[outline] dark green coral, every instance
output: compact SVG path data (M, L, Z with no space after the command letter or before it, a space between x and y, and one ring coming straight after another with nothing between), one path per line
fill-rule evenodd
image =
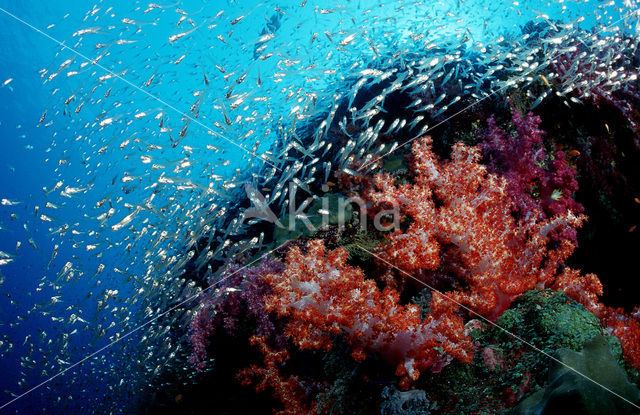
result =
M484 329L474 330L469 333L478 346L474 361L470 366L454 361L440 373L425 376L420 387L427 391L428 398L437 401L445 413L480 413L493 414L503 412L516 405L529 395L543 389L547 385L550 357L560 349L580 351L586 342L603 334L599 320L581 305L571 300L562 293L549 290L532 290L519 297L497 321L497 326L484 325ZM612 348L614 359L621 359L620 345L616 338L605 335L604 340ZM522 339L525 343L513 337L512 334Z
M289 240L297 239L303 236L310 236L318 229L327 225L338 225L343 226L352 221L353 209L353 203L344 196L338 193L327 193L321 198L314 200L306 210L304 214L313 228L309 228L304 220L300 217L294 218L287 214L283 216L275 226L273 238L275 247Z
M586 341L603 332L599 319L580 304L570 299L560 291L542 290L533 290L524 293L510 309L504 312L497 322L500 327L524 337L532 342L538 347L555 350L564 347L579 351ZM614 337L608 337L609 341L614 349L616 356L621 356L621 351L619 343ZM498 337L511 341L506 333L501 333Z
M638 388L629 381L625 372L619 365L617 359L611 352L610 343L605 337L599 335L585 342L583 350L579 352L569 349L561 349L557 352L549 370L549 381L546 387L530 396L514 409L513 415L538 415L554 413L579 413L591 415L604 414L610 415L639 413L640 395Z

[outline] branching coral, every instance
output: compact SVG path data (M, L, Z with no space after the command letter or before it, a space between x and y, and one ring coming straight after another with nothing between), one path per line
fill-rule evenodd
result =
M315 408L315 403L305 404L306 392L300 380L295 376L286 377L280 373L280 368L290 357L286 349L276 351L269 347L264 337L256 336L252 336L249 343L259 348L264 357L264 367L253 365L251 367L241 370L237 375L237 377L245 387L255 383L256 392L263 392L268 388L272 388L274 397L280 400L284 406L283 410L276 412L280 415L289 415L312 414L317 412L309 408Z
M365 279L362 270L345 264L349 254L343 247L326 253L323 241L315 240L308 243L306 255L297 247L292 248L287 256L286 268L282 274L268 274L263 277L272 286L272 293L265 301L265 308L288 320L286 332L297 347L304 350L330 349L332 345L331 335L343 334L352 348L352 357L359 361L365 359L367 351L377 353L383 358L396 366L396 374L403 377L403 386L418 378L420 372L429 369L436 372L446 364L450 356L470 362L472 345L465 337L462 319L454 313L448 302L439 299L426 320L421 320L419 307L412 305L403 306L399 304L399 294L390 288L380 291L373 280Z
M203 369L206 365L207 355L207 348L210 343L210 338L215 332L215 328L212 320L213 312L209 307L205 306L197 312L190 323L189 340L192 350L189 358L189 362L195 365L196 369L199 371Z
M456 276L460 289L448 294L455 300L492 319L500 315L518 295L537 286L548 286L555 278L558 266L573 253L574 246L565 239L553 249L548 244L551 233L580 226L582 219L569 212L545 220L536 209L524 220L516 220L511 214L513 203L509 196L507 179L489 173L480 162L480 149L457 143L452 150L451 161L439 162L431 150L430 138L423 138L413 144L414 183L396 186L389 174L376 175L373 187L364 195L375 207L395 203L399 205L401 212L413 220L406 232L397 231L389 236L388 243L380 246L379 253L388 261L406 273L424 270L444 272Z

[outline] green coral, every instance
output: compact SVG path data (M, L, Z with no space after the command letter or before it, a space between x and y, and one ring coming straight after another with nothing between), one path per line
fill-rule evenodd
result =
M579 352L569 349L560 349L556 355L556 360L552 361L549 371L549 385L526 399L512 411L512 415L533 415L555 413L612 414L625 414L634 413L640 403L640 390L628 380L625 372L619 365L610 348L610 342L604 337L599 335L585 342L583 350Z
M399 153L391 156L385 157L382 162L382 170L391 173L394 179L394 184L397 186L408 183L409 179L409 168L407 160L408 155L404 153Z
M581 350L584 342L603 332L598 318L580 304L570 299L560 291L542 290L532 290L523 294L514 305L497 320L497 324L508 331L524 335L540 347L551 349L565 347L574 350ZM621 351L619 343L613 336L608 338L617 356L621 356ZM503 333L501 337L507 335Z
M492 347L507 358L514 355L518 356L512 368L501 376L503 385L515 391L520 389L524 374L529 374L531 386L527 390L536 390L546 383L548 371L548 356L563 348L579 351L588 340L602 334L602 328L598 319L582 305L570 299L562 291L540 290L532 290L522 295L497 321L498 326L518 336L544 353L538 351L515 340L505 332L495 327L488 336L498 340ZM607 341L613 349L617 359L622 360L621 346L615 337L607 336Z
M357 263L366 263L373 260L373 256L369 252L375 252L375 248L381 241L373 237L370 233L358 232L351 239L344 247L346 248L349 253L349 259Z
M402 172L407 171L408 167L405 156L400 154L398 155L394 155L384 158L382 164L382 169L391 173Z
M420 387L426 391L429 399L437 401L446 413L482 413L491 414L500 413L514 406L526 396L546 387L549 368L550 355L563 348L578 351L590 340L601 335L603 331L598 319L581 305L570 299L563 293L549 290L533 290L522 294L496 322L497 326L486 326L481 330L473 330L470 334L478 346L473 363L469 365L454 361L440 373L422 377ZM612 348L614 357L622 359L619 342L614 337L606 336L604 341ZM506 332L514 334L527 343L522 342Z
M430 312L430 305L432 297L431 290L429 289L423 289L416 295L412 297L411 302L412 304L417 305L420 309L420 315L423 320L427 318Z

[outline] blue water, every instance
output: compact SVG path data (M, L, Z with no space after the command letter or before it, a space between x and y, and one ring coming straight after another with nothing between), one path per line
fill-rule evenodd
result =
M26 23L0 12L0 84L13 79L0 88L0 198L19 203L0 205L0 250L13 256L14 261L0 268L0 406L105 346L149 319L147 298L132 304L125 301L141 288L151 291L158 311L179 296L168 287L167 267L154 269L160 258L179 257L181 245L202 218L215 212L229 193L211 175L224 179L238 176L238 188L265 164L246 152L262 153L283 136L277 130L325 116L335 98L354 82L349 72L380 65L397 51L423 51L425 39L460 44L460 33L467 31L473 42L490 43L500 36L521 36L521 26L545 13L552 21L571 22L583 15L582 28L613 22L630 9L621 2L488 2L479 0L430 2L310 1L302 8L299 1L168 1L146 13L148 2L105 0L92 5L78 1L53 2L0 0L0 7ZM43 385L0 412L44 411L55 413L122 412L148 380L132 361L150 359L156 347L139 341L152 326L147 326ZM247 100L231 110L224 88L235 83L233 93ZM181 137L187 121L169 105L188 115L193 104L200 106L197 123L192 120ZM157 209L141 209L123 229L113 229L123 218L149 202ZM118 290L103 311L96 310L105 290ZM67 262L71 262L74 275L55 280ZM256 51L270 29L275 35L264 51ZM336 45L353 32L355 40L342 48ZM73 36L78 30L96 27L95 33ZM48 80L68 58L72 60L58 75ZM98 324L107 332L102 338L94 334ZM76 194L60 194L67 188L80 188ZM98 61L92 65L75 52ZM172 42L171 36L194 30ZM272 52L278 59L258 58ZM154 279L167 289L152 287ZM105 68L132 83L113 77ZM72 313L82 318L70 323ZM100 219L112 207L113 215ZM20 364L25 355L33 362ZM100 264L105 269L93 278ZM63 49L56 40L75 50ZM247 16L232 26L231 20ZM48 201L60 208L46 208ZM296 120L295 113L308 114Z

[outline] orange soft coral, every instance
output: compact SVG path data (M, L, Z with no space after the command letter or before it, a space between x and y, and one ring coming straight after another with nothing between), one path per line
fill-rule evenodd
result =
M462 289L448 294L455 300L492 319L497 318L517 296L529 289L547 286L555 279L557 267L573 252L574 246L566 240L553 248L549 247L549 234L554 230L579 226L584 218L568 213L543 221L540 215L533 215L525 222L517 222L511 214L512 202L507 193L505 179L487 173L485 165L480 164L481 153L477 147L468 147L460 143L454 145L450 161L439 162L431 149L431 139L426 137L413 143L413 170L415 177L412 184L395 185L390 174L378 174L374 181L374 187L365 192L365 198L371 202L374 208L385 208L394 204L400 207L401 213L413 219L406 232L396 231L388 237L388 243L379 246L380 256L405 273L413 274L421 270L442 271L455 277Z
M467 362L472 359L472 344L464 335L463 320L451 310L449 302L440 301L440 305L434 307L427 320L421 320L419 309L416 305L403 306L399 304L399 294L389 287L380 292L373 280L365 279L361 269L347 265L348 252L342 248L326 252L323 241L315 240L308 243L306 255L296 246L288 252L285 271L281 274L268 274L263 277L272 287L272 294L266 300L264 308L288 319L286 333L300 349L328 349L332 348L331 335L343 334L352 347L352 357L357 360L365 359L366 352L378 353L385 360L396 366L396 374L403 377L403 385L407 386L410 381L417 379L421 371L428 369L437 371L448 362L449 355Z
M506 192L507 182L503 178L487 173L485 166L479 163L481 157L478 147L468 147L460 143L454 145L450 162L439 162L431 150L431 139L426 137L413 144L413 170L415 177L413 183L396 186L390 174L378 174L364 196L375 208L387 208L392 205L399 206L402 215L410 217L412 221L406 232L396 231L388 237L388 242L379 247L379 252L383 258L401 271L401 275L416 275L420 270L440 271L454 276L460 289L447 293L447 297L491 319L495 319L522 293L533 288L551 287L561 290L595 314L609 331L620 340L625 358L633 366L640 369L640 319L636 313L632 316L605 306L597 300L602 294L602 285L595 274L582 275L579 271L565 267L560 274L558 270L576 247L567 239L549 243L551 234L580 226L585 217L571 212L546 219L536 214L529 215L526 220L517 221L511 214L513 203Z
M605 313L603 313L601 320L608 329L612 335L616 336L620 341L624 357L627 362L636 369L640 370L640 318L637 310L633 315L628 315L622 310L607 308Z
M580 303L597 316L610 333L619 339L625 360L632 366L640 371L640 309L631 315L627 315L622 309L615 309L604 305L597 300L603 293L603 286L595 274L580 275L577 271L567 269L557 280L554 288L564 291L569 297Z
M306 398L306 394L302 384L297 377L293 376L286 378L280 373L280 366L284 364L289 358L289 353L285 350L275 351L268 346L265 338L258 336L252 336L250 342L253 346L257 346L260 350L264 357L264 367L253 365L240 371L237 375L237 377L245 387L255 382L255 387L257 392L262 392L268 388L272 388L274 397L280 400L284 406L283 410L276 412L280 415L287 415L310 414L316 413L315 409L309 409L309 406L314 408L316 403L312 403L308 406L303 403Z

